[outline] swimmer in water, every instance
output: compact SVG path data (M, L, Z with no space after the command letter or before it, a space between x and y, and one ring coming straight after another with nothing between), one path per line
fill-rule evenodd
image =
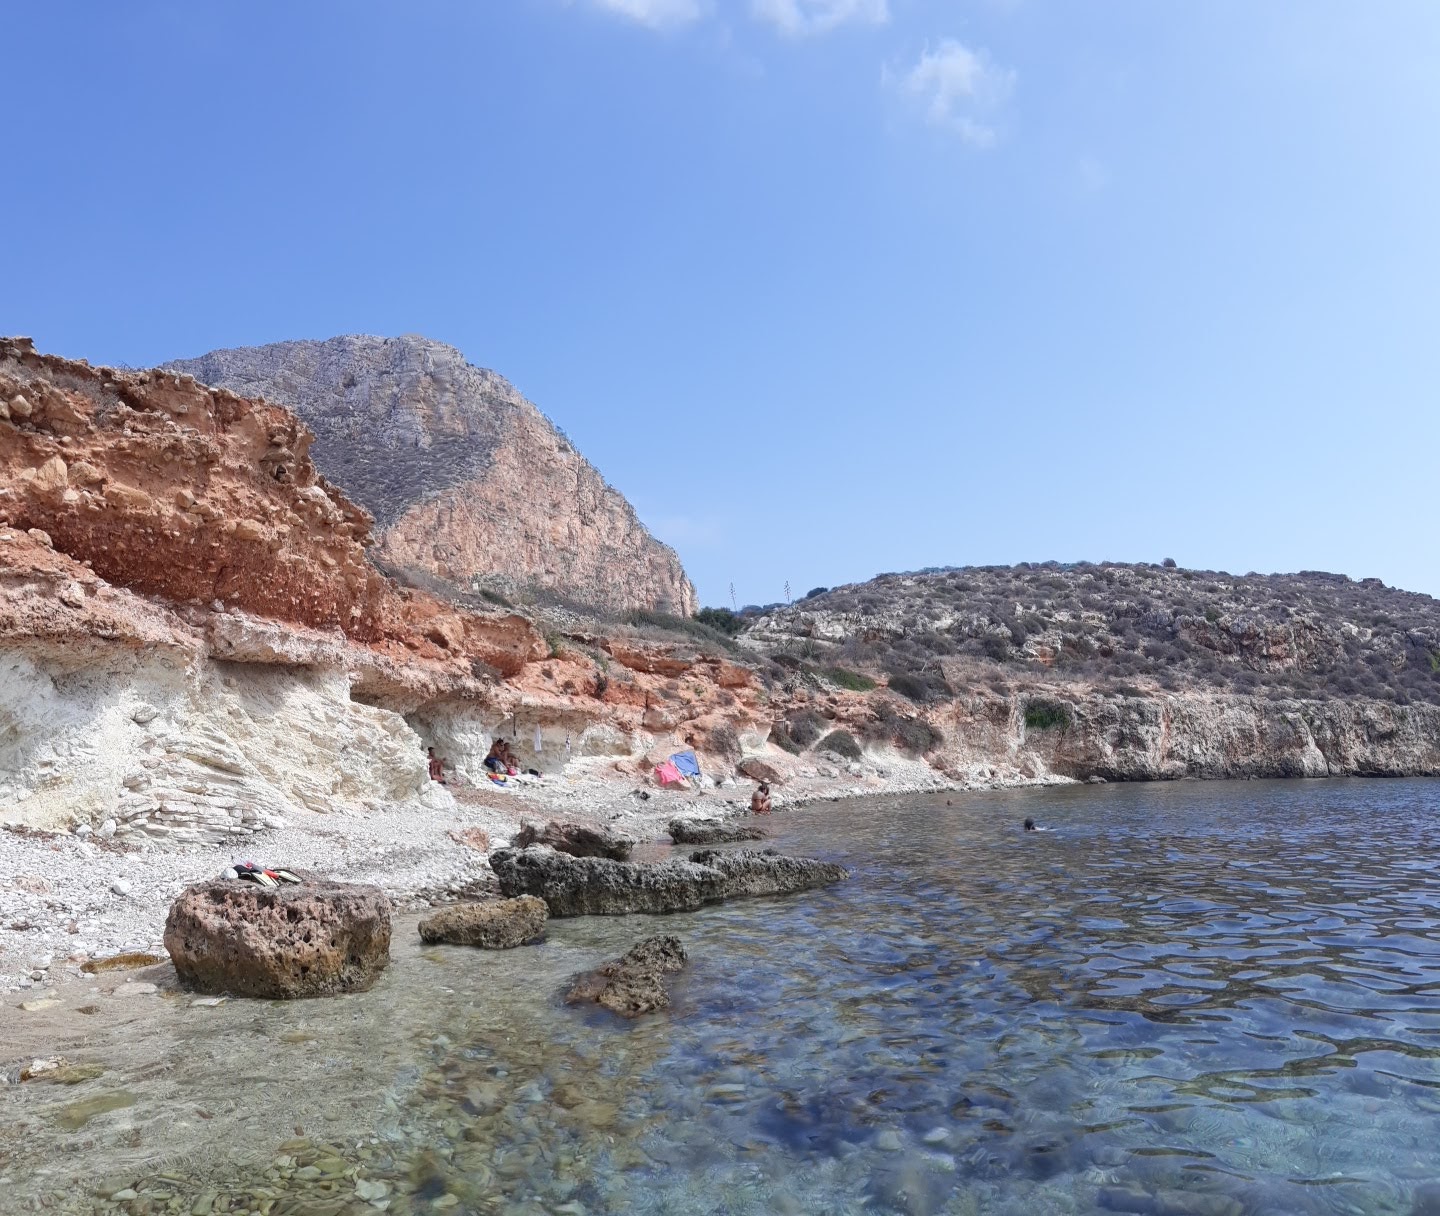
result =
M1023 827L1024 831L1030 832L1037 830L1036 825L1033 819L1028 817L1024 820Z

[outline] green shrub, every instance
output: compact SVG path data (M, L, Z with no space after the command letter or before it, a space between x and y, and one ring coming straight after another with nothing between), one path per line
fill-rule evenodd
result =
M860 745L850 733L842 730L832 732L824 737L817 746L817 750L831 752L838 756L850 760L859 760L862 755Z
M1055 728L1067 729L1071 722L1071 714L1068 706L1056 702L1040 701L1032 701L1026 705L1024 718L1027 729L1040 730Z
M873 679L860 673L841 667L829 667L822 669L821 674L833 684L841 688L852 691L863 692L874 690L877 686L877 682Z
M702 625L731 637L736 636L746 628L747 621L730 610L722 607L707 607L699 610L693 619Z
M892 739L901 749L916 755L924 755L936 749L944 743L944 736L922 718L896 721L892 731Z
M685 618L650 610L636 610L626 615L625 622L633 626L646 626L687 635L698 641L708 642L731 651L736 650L736 644L731 636L708 625L696 618Z
M919 704L925 704L930 699L930 689L928 684L920 678L906 674L899 674L890 676L888 684L889 689Z
M733 726L724 723L709 729L707 736L707 750L715 754L729 758L738 758L742 751L738 734Z

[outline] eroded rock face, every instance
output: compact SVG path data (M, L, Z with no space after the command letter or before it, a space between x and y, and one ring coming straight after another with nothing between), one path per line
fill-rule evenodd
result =
M687 615L697 609L696 595L674 552L651 537L630 506L529 401L499 375L472 366L453 348L412 334L398 338L351 336L218 351L170 365L210 384L285 403L317 433L315 456L320 468L374 514L380 528L380 557L396 566L418 569L465 587L476 574L498 589L530 584L556 588L576 599L613 609L646 608Z
M551 821L542 826L528 820L523 822L514 840L514 847L525 848L538 844L575 857L598 857L621 861L628 861L636 842L633 838L615 832L606 826L557 821Z
M734 821L685 819L675 819L670 821L667 828L673 842L679 845L709 845L766 839L767 834L763 828L749 823Z
M419 923L419 934L425 942L471 946L486 949L508 949L536 942L543 934L548 911L544 900L526 895L487 903L467 903L441 909Z
M786 894L815 888L845 879L847 871L838 865L780 855L772 851L696 851L688 861L676 859L650 864L572 857L543 848L501 850L491 855L491 863L505 895L534 894L545 900L553 917L692 911L706 904L737 896Z
M834 884L848 877L848 871L841 865L809 859L784 856L771 849L761 851L751 850L718 851L714 850L697 850L690 855L690 862L721 872L724 879L722 887L724 897L788 894Z
M565 997L567 1004L594 1002L624 1017L632 1018L668 1007L671 1001L664 983L664 976L681 971L689 959L682 943L675 936L658 936L644 939L619 959L603 964L594 971L577 977Z
M200 992L272 999L321 996L367 989L388 963L391 932L391 904L382 889L373 886L308 880L301 884L264 888L243 881L216 879L189 886L171 905L163 939L181 981Z

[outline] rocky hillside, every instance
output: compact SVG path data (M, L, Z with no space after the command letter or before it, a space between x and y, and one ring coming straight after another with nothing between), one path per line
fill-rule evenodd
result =
M762 750L769 730L767 698L752 669L678 640L656 642L630 633L547 640L529 617L491 607L476 612L398 584L369 562L369 516L318 473L309 456L313 435L283 407L204 387L184 373L111 370L39 354L26 339L0 339L0 825L86 827L140 844L230 843L305 810L454 808L448 792L427 780L425 748L435 746L464 785L482 781L481 760L502 728L528 768L621 764L634 779L675 747L723 741L715 766L734 764L743 742Z
M1244 576L1150 565L1044 563L881 576L865 584L836 588L758 616L747 635L751 644L789 661L868 672L917 703L946 697L968 686L1066 682L1108 691L1223 692L1279 698L1371 698L1399 704L1440 701L1440 602L1426 596L1327 573Z
M1240 575L1144 565L1046 564L882 576L868 583L825 591L749 619L740 641L766 668L784 710L775 720L771 740L796 756L864 756L886 748L921 756L957 781L1055 776L1095 780L1219 777L1440 774L1440 603L1427 597L1330 574Z
M479 586L512 595L535 586L560 592L567 598L612 611L649 609L685 616L696 609L695 593L674 552L651 537L629 504L537 409L496 373L471 366L453 347L416 336L393 338L349 336L219 351L168 365L207 384L285 404L316 433L313 456L319 470L375 516L379 558L392 568L429 574L462 589Z

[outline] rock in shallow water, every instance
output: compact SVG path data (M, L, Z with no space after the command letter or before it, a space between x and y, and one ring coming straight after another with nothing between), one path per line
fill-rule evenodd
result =
M764 829L756 825L718 820L675 819L669 822L667 829L674 843L682 845L708 845L765 839L767 834Z
M181 981L201 992L276 999L318 996L367 989L388 962L391 931L391 906L383 890L374 886L317 881L266 889L246 882L217 879L189 886L171 905L163 939Z
M523 821L514 841L514 847L524 848L537 844L547 845L559 852L578 857L598 857L627 862L637 841L605 827L558 821L551 821L542 827L530 821Z
M627 863L598 858L576 858L544 848L497 850L490 861L505 896L528 894L544 899L553 917L687 911L734 896L783 894L827 885L848 876L843 867L816 861L782 856L771 850L761 852L742 850L726 853L699 850L688 860L672 860L654 864Z
M725 898L760 895L788 894L834 884L848 877L848 871L840 865L810 859L785 856L772 849L723 851L697 850L689 855L692 863L720 871L724 878L723 893Z
M670 1000L663 981L664 976L681 970L687 962L687 955L680 940L673 936L657 936L643 940L620 959L605 963L594 971L577 977L564 998L568 1004L595 1002L624 1017L634 1017L668 1007Z
M523 895L516 898L484 903L466 903L442 909L419 923L419 934L425 942L472 946L484 949L508 949L534 942L542 936L548 912L545 902L535 896Z

